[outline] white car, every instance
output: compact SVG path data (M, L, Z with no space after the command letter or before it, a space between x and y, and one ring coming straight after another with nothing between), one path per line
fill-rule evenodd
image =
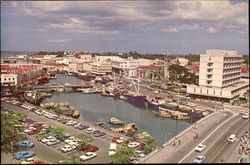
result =
M206 145L200 144L195 148L195 151L200 152L201 152L205 149Z
M128 147L133 148L134 148L140 145L140 143L138 142L131 142L128 146Z
M33 112L37 113L35 114L42 115L42 111L41 110L37 110Z
M67 139L63 141L68 144L71 142L74 142L75 137L73 136L71 136Z
M116 139L116 143L120 144L121 143L125 142L127 139L123 137L120 137L117 141Z
M243 115L242 113L242 118L245 119L249 119L249 114L244 113Z
M76 149L76 146L66 145L64 147L60 148L61 151L65 153L66 152L72 151L72 150Z
M89 128L86 130L86 134L87 132L89 134L94 132L96 130L93 128Z
M24 133L26 133L33 130L35 130L37 129L33 127L29 127L29 128L24 130Z
M71 120L66 123L68 126L75 125L77 122Z
M50 141L58 140L56 138L52 136L48 136L47 138L41 140L41 142L46 143Z
M236 135L235 134L231 134L227 139L228 142L230 143L234 143L236 139Z
M46 143L48 146L55 145L60 143L60 140L56 139L52 139Z
M68 145L77 146L79 145L79 143L74 141L70 141L68 144Z
M86 161L91 159L97 156L98 155L94 152L87 152L78 158L82 161Z

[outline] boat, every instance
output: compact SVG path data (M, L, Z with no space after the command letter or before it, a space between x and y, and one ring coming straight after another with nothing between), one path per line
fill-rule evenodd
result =
M102 122L97 122L95 125L95 126L104 127L104 123Z
M104 91L102 91L101 94L101 96L109 96L109 94Z
M71 115L73 118L78 118L80 116L80 112L75 110Z
M119 98L123 100L124 100L128 99L122 95L120 95Z
M82 92L80 93L85 94L94 94L99 92L94 89L87 88L89 89L82 89Z
M119 125L123 125L124 123L124 122L114 117L113 117L109 119L108 123L110 124Z
M146 96L142 95L130 94L132 93L128 94L123 94L124 98L125 96L127 100L129 102L145 102Z
M172 116L170 112L168 112L160 110L159 113L155 114L158 116L162 117L171 118Z
M145 137L149 137L151 135L147 132L143 132L134 136L138 137L140 139L144 139Z

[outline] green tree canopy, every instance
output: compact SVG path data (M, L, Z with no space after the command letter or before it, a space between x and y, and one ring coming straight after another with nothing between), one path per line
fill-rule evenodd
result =
M79 144L78 148L81 149L86 149L86 148L88 144L89 143L93 141L93 137L89 135L81 134L80 134L75 137L81 140L81 141L77 143Z
M151 152L156 146L155 139L149 136L147 137L146 137L143 139L147 142L146 143L144 146L144 152L147 154Z
M135 153L135 149L133 148L126 147L122 147L118 149L115 154L110 156L111 159L114 164L129 164L130 162L130 158L135 157L139 154Z
M18 142L26 138L25 136L17 134L19 133L17 124L18 125L22 124L20 123L22 122L18 120L22 120L25 115L25 114L19 112L15 112L11 114L3 114L1 117L1 147L2 151L7 152L11 151L11 149L15 149L13 146Z
M58 127L53 129L52 128L52 133L57 136L62 137L60 136L65 136L66 129L63 127Z

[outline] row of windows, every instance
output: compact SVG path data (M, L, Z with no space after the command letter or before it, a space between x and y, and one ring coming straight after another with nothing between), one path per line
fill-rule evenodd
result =
M15 78L14 78L3 78L4 81L10 80L8 81L15 80ZM0 80L2 81L2 77Z
M222 85L225 86L223 85L228 85L232 83L236 82L240 80L240 78L234 78L236 79L227 80L223 81Z
M209 90L207 88L206 92L208 95L209 91L208 93ZM196 88L194 88L194 93L196 93ZM220 91L220 96L222 96L222 91ZM200 93L202 93L202 87L200 90ZM214 96L215 94L215 89L213 92Z
M239 76L241 75L237 73L233 73L235 74L223 75L223 79L226 79L238 76Z
M234 69L223 69L223 73L229 73L240 72L241 70L241 68L236 68Z
M243 58L239 57L224 57L224 62L241 62L241 59Z
M241 65L241 63L224 63L223 67L225 68L232 67L240 67Z

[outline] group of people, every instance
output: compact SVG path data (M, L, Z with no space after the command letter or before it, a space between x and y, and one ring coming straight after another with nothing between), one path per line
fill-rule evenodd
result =
M247 130L244 135L241 136L240 141L239 154L245 153L246 155L249 151L248 150L249 141L249 137L250 139L249 134Z
M178 140L176 136L174 139L173 145L176 146L178 144L176 144L177 142L180 147L181 141L179 138Z

